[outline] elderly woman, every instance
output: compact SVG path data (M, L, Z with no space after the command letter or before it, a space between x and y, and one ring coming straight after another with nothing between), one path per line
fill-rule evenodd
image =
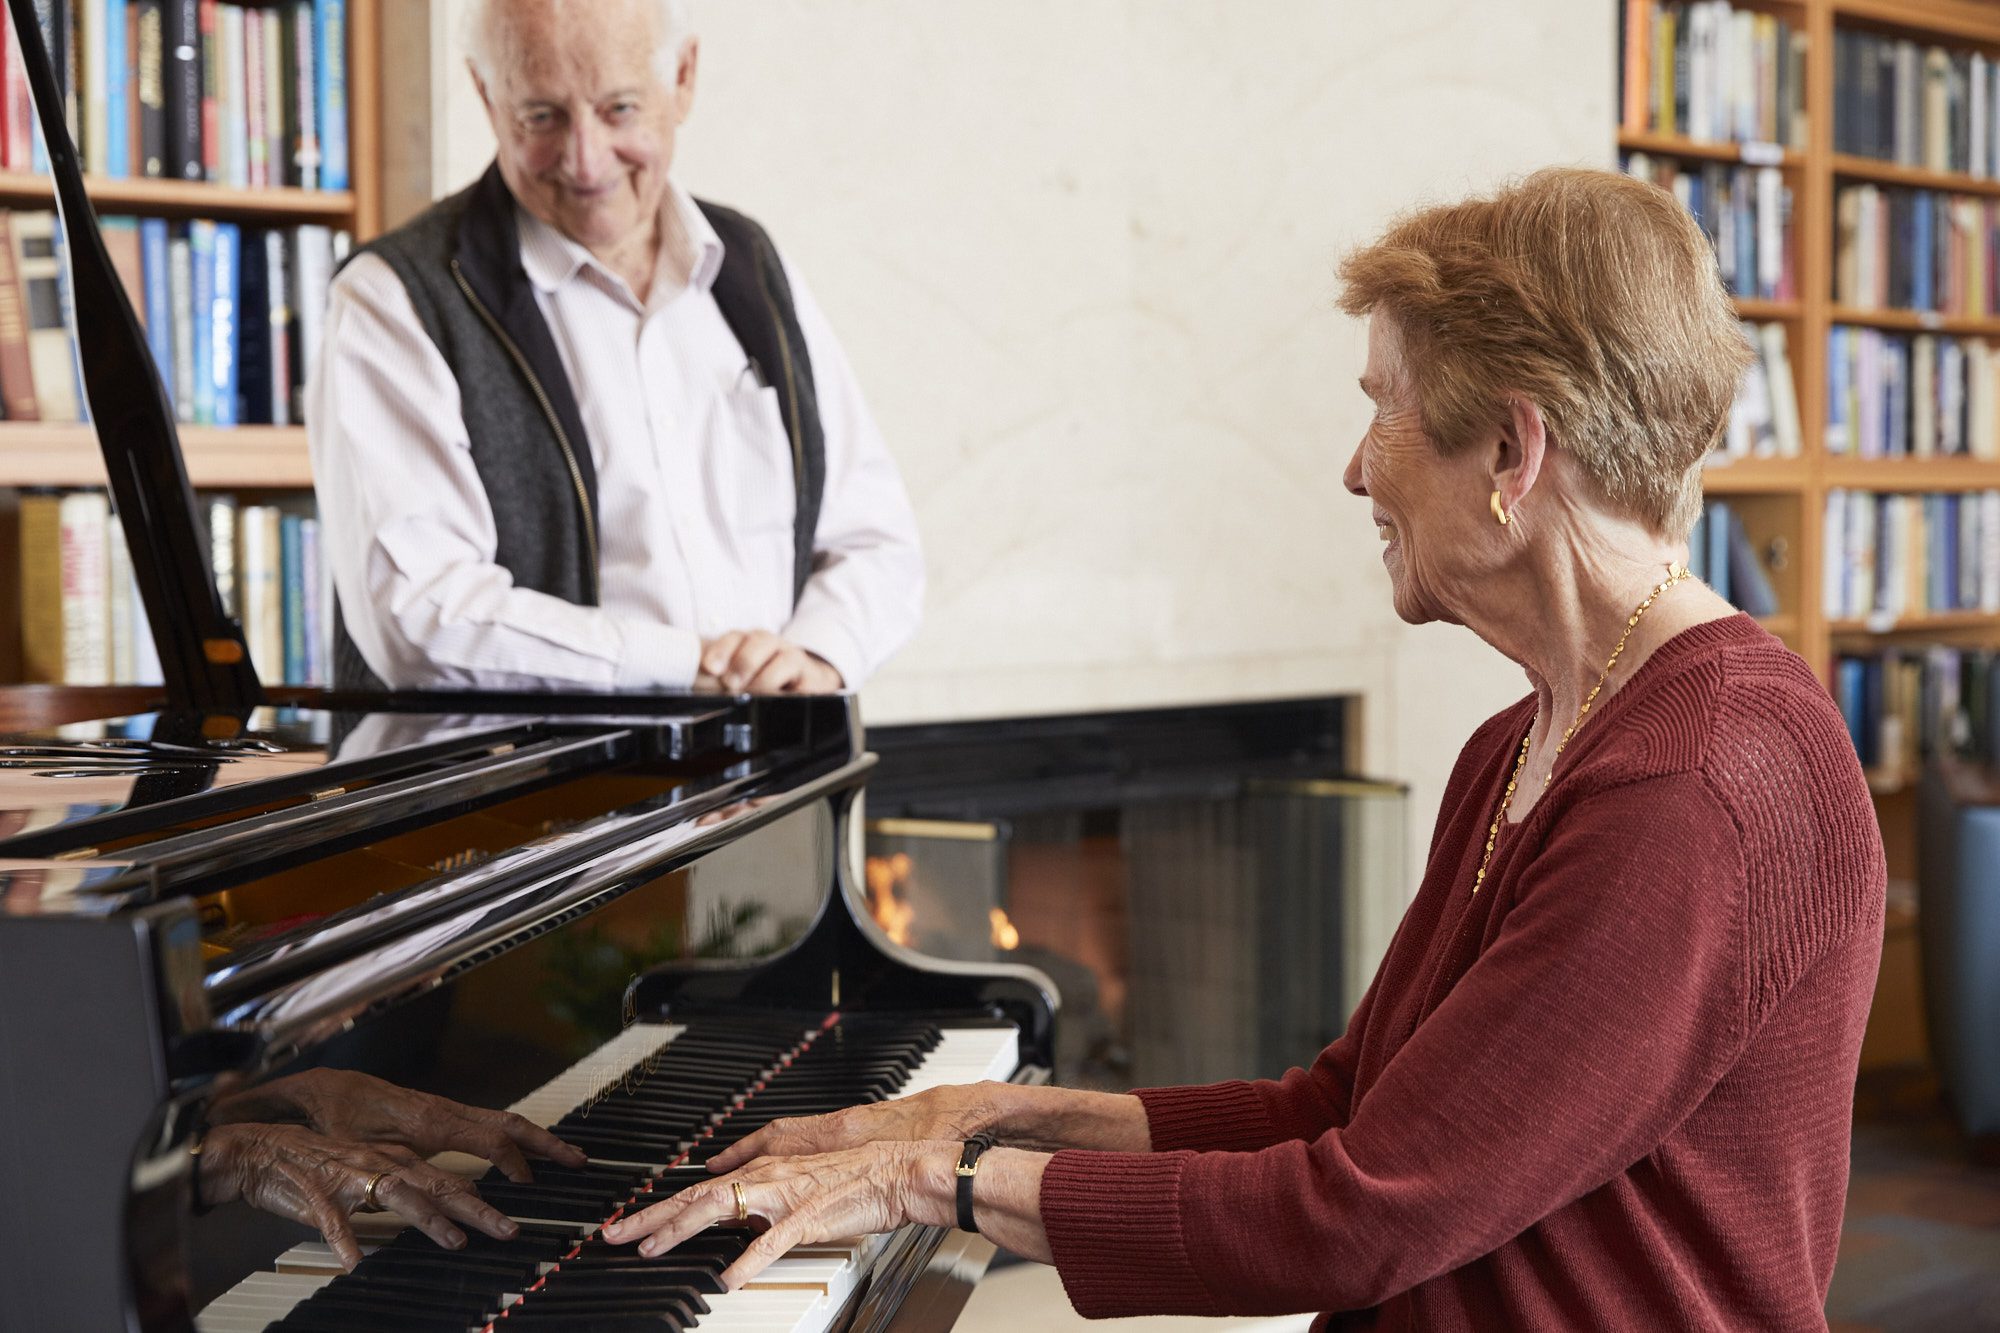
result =
M1365 389L1376 411L1344 478L1370 504L1400 616L1462 623L1527 671L1531 693L1474 732L1447 787L1421 889L1344 1037L1280 1081L1146 1090L1130 1096L982 1084L765 1128L715 1162L727 1175L621 1221L612 1237L655 1253L740 1212L771 1218L772 1227L729 1276L739 1282L795 1242L910 1223L954 1223L960 1159L971 1156L970 1219L999 1245L1055 1265L1085 1315L1333 1312L1325 1326L1401 1329L1819 1329L1843 1214L1853 1077L1877 965L1886 871L1870 803L1840 718L1807 665L1686 572L1687 535L1699 507L1702 465L1749 355L1701 232L1667 193L1612 173L1552 169L1494 196L1412 214L1343 264L1343 308L1370 317Z

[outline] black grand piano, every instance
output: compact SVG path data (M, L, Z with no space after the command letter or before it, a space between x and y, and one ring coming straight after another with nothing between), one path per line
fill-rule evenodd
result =
M0 743L0 1331L133 1330L599 1328L947 1328L992 1251L976 1238L920 1227L798 1254L743 1291L662 1287L637 1310L607 1304L589 1278L596 1226L625 1205L676 1189L713 1153L769 1119L905 1093L940 1082L1047 1077L1057 997L1039 972L930 961L890 942L870 921L858 881L857 802L871 765L851 698L433 694L303 700L263 690L206 569L194 503L164 393L96 229L29 0L8 0L47 139L70 256L87 393L166 678L156 709ZM197 1213L193 1144L217 1099L310 1068L356 1070L475 1106L512 1108L590 1153L586 1168L543 1168L531 1185L481 1178L486 1197L522 1223L518 1238L447 1252L386 1214L359 1219L367 1256L348 1274L311 1229L235 1204ZM707 1252L724 1258L746 1239L724 1229Z

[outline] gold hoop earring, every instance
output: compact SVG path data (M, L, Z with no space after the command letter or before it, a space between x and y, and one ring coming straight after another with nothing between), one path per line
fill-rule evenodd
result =
M1501 504L1501 492L1496 489L1491 493L1490 502L1490 507L1495 518L1502 527L1507 526L1511 521L1511 515Z

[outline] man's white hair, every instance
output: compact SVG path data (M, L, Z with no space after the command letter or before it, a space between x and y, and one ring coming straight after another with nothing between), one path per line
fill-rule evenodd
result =
M683 45L695 34L687 0L650 0L656 12L657 47L654 59L655 74L667 85L674 84ZM491 48L493 11L508 0L464 0L461 15L460 42L481 79L490 85L494 82ZM577 21L587 22L596 0L554 0L558 11L573 4L577 12Z

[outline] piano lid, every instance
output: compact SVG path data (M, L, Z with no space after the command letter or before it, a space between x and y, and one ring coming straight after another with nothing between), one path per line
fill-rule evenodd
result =
M171 408L136 315L109 258L87 193L34 0L7 1L47 150L70 273L85 394L160 659L168 702L176 710L200 714L243 713L265 699L239 625L227 615L203 551L202 531Z

